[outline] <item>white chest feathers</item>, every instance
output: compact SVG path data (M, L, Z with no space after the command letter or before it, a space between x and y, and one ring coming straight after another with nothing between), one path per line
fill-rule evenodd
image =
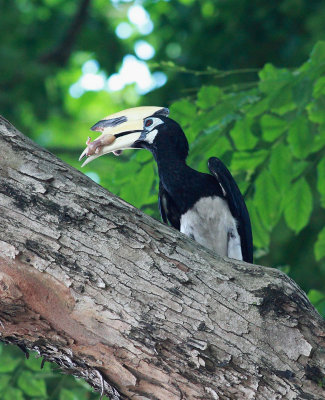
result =
M235 259L242 260L241 243L237 228L236 221L233 217L225 200L219 197L216 196L212 197L205 197L196 202L193 207L182 216L180 222L180 231L188 236L192 237L195 241L216 252L220 255Z

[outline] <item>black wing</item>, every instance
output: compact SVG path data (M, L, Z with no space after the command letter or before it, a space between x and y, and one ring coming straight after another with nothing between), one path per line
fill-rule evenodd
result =
M159 184L159 208L161 216L164 222L167 223L169 222L172 226L178 230L180 230L180 220L181 216L179 211L176 205L168 193L165 189L161 182Z
M211 173L222 187L225 193L224 194L230 210L233 216L237 221L238 225L237 227L241 240L241 244L243 260L250 263L253 263L253 243L250 218L248 212L244 199L235 181L230 172L222 162L217 157L213 157L208 160L208 166Z

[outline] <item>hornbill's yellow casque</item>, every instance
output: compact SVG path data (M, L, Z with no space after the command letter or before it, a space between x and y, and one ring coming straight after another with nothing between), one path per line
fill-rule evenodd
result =
M136 107L111 115L96 123L91 129L95 131L104 132L94 141L87 140L87 147L80 157L88 156L83 165L104 154L111 152L118 154L125 149L147 149L152 153L157 163L160 181L159 188L159 208L163 220L203 245L215 251L220 255L249 262L253 262L253 254L252 237L250 220L244 200L231 174L225 166L219 159L214 157L209 159L208 164L211 175L196 171L186 165L186 158L188 154L188 142L181 127L173 120L168 117L169 109L160 107Z

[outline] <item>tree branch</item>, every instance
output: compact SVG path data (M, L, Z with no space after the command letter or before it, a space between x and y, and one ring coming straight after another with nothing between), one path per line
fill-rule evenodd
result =
M104 391L112 399L269 399L321 399L324 395L324 322L295 283L280 271L221 258L178 232L154 220L111 194L22 135L4 119L0 119L0 283L0 300L1 340L36 350L47 360L55 362L68 372L83 377L99 391L104 384Z
M71 23L63 37L56 47L52 50L41 57L41 62L46 63L54 63L58 65L63 66L67 63L73 49L74 44L81 29L86 19L88 12L91 0L81 0L79 7Z

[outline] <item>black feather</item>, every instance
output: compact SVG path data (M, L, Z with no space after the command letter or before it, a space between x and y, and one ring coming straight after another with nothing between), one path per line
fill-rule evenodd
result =
M159 188L159 199L158 197L159 203L158 201L160 213L162 218L165 223L170 223L175 229L180 230L180 221L181 215L175 203L171 197L168 193L164 188L161 182L160 181Z
M230 172L222 162L217 157L213 157L208 160L208 166L211 173L217 180L224 190L226 199L230 210L233 216L237 220L238 226L237 226L241 241L242 253L244 261L251 263L253 262L253 252L252 237L251 224L247 208L242 195L235 181Z

